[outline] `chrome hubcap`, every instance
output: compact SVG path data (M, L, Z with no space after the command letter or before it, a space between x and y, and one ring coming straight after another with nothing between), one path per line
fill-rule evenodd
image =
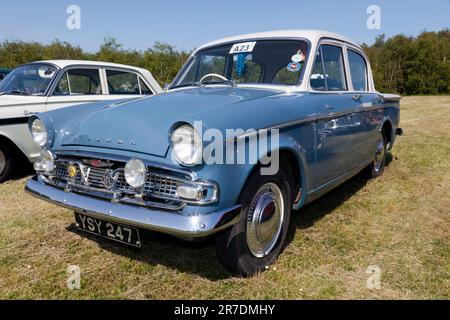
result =
M247 217L247 243L250 251L255 257L260 258L268 255L275 246L280 235L284 218L284 202L281 190L275 183L267 183L260 188L252 200Z
M384 157L385 159L386 150L385 145L384 138L382 134L380 134L380 139L377 145L377 149L375 155L375 162L374 167L377 172L381 170L383 163Z
M6 157L4 153L0 150L0 175L4 172L6 165Z

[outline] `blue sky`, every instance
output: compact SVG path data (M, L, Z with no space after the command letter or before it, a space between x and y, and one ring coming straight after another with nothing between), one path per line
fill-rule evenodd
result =
M206 42L223 37L245 33L282 29L304 28L325 29L343 34L359 42L372 43L378 33L385 33L388 37L400 33L415 35L426 29L432 31L450 27L450 0L409 1L403 0L390 1L384 0L317 0L309 1L295 0L258 0L229 0L225 1L201 0L182 1L178 0L167 1L155 0L150 1L138 0L117 1L109 0L66 0L52 1L48 0L32 1L16 0L1 4L0 25L0 40L33 40L48 43L55 39L67 41L89 51L95 51L106 36L113 36L127 48L146 49L156 41L163 41L174 45L180 49L190 50ZM81 30L67 30L66 25L67 15L66 10L70 4L78 5L81 10ZM369 30L366 25L368 5L379 5L381 12L381 30Z

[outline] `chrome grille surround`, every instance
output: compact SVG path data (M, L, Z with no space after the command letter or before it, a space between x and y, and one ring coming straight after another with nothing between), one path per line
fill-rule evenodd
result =
M134 188L127 184L124 174L125 159L117 160L102 156L101 158L86 157L80 154L72 156L66 154L57 156L55 163L55 170L49 174L40 173L45 182L68 192L75 192L110 200L114 202L122 202L140 206L155 207L170 210L182 210L187 204L198 205L207 205L217 201L219 189L216 183L209 181L198 180L193 173L182 171L172 171L166 167L159 167L153 163L147 164L148 172L145 184L142 188ZM202 188L202 198L197 200L190 200L182 199L177 196L177 188L181 185L185 185ZM93 160L103 164L107 161L108 167L95 167L87 164ZM70 177L68 167L76 168L76 174Z

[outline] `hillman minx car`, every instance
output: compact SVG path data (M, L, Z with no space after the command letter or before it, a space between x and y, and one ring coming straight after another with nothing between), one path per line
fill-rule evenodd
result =
M284 245L292 210L301 208L364 169L372 178L383 174L387 153L402 132L399 126L399 96L378 93L375 89L369 62L360 46L345 37L329 32L298 30L261 33L227 38L204 45L195 51L165 93L129 102L101 103L38 114L30 119L29 126L35 141L43 150L35 166L38 174L27 182L26 190L37 197L73 210L78 227L88 232L137 247L141 246L141 229L153 230L187 239L215 236L217 256L230 271L248 276L261 271L274 262Z
M135 98L139 96L160 93L162 90L149 71L142 69L124 65L99 62L80 61L54 60L37 62L20 66L7 75L0 83L0 183L8 179L22 154L32 162L37 159L40 153L40 148L34 143L27 126L28 120L32 113L43 112L73 105L97 101L130 98Z

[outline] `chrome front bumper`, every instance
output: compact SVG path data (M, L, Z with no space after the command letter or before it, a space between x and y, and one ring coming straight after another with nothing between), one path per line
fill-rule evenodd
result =
M34 176L28 180L25 187L25 191L36 197L48 202L62 206L77 212L92 216L107 221L111 221L121 223L139 228L156 231L176 236L182 238L192 238L205 237L211 235L227 228L238 222L241 210L240 205L224 210L207 214L189 215L175 212L154 210L141 207L111 202L75 193L65 191L48 185L40 181L38 176Z

